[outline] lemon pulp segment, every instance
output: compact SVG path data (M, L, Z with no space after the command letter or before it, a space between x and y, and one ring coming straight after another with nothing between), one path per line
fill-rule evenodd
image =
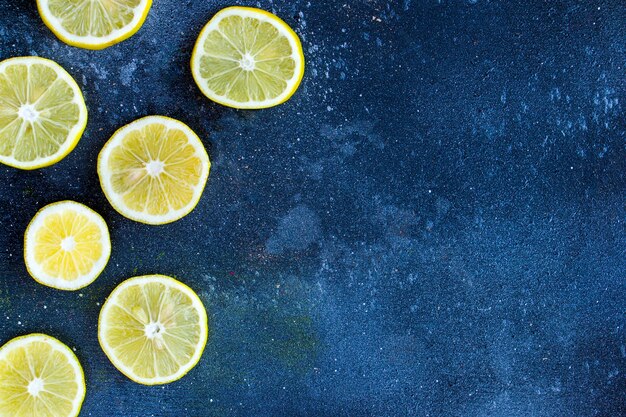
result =
M209 98L219 103L236 108L264 108L277 105L289 99L299 86L304 70L304 60L301 43L298 37L289 26L276 16L259 9L243 7L229 7L217 13L202 30L195 45L191 64L193 76L201 91Z
M85 395L85 386L83 372L77 358L69 348L59 341L49 336L41 334L33 334L12 339L0 349L0 416L23 417L73 417L78 415Z
M132 278L125 281L116 288L104 304L100 314L99 327L99 338L102 348L115 366L128 377L136 382L149 385L169 383L180 378L196 365L205 346L208 335L206 311L197 295L188 287L172 278L160 275L152 275Z
M80 138L87 122L87 110L79 87L70 75L53 61L36 57L17 57L0 62L0 162L20 169L33 169L47 166L59 161L73 149Z

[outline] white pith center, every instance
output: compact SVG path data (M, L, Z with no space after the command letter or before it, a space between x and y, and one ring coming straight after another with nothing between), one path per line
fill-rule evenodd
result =
M39 117L39 113L32 104L24 104L19 108L18 112L18 116L23 119L27 121L32 122L36 121Z
M148 323L145 327L145 334L148 339L153 339L158 337L162 337L162 333L163 333L165 329L163 325L161 323L157 322L150 322L152 323Z
M145 167L149 175L155 177L161 174L164 170L164 168L165 164L161 161L157 160L153 160L145 164Z
M67 236L69 237L64 238L61 243L61 247L63 250L68 252L74 250L76 246L75 238L71 236Z
M44 382L41 378L35 377L28 385L28 393L32 396L37 397L44 387Z
M250 53L245 53L243 57L240 61L239 63L241 68L245 70L246 71L251 71L255 69L255 62L254 57L249 54Z

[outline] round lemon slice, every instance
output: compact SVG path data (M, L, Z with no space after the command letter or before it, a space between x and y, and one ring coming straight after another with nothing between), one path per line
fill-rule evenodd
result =
M37 0L38 10L46 26L61 40L69 45L96 50L103 49L127 39L138 31L144 22L151 6L153 0Z
M115 367L133 381L146 385L166 384L180 379L198 363L208 339L207 315L202 302L193 290L175 279L161 275L151 275L131 278L121 283L106 300L100 312L98 331L99 340L102 348Z
M82 367L73 352L65 345L56 339L43 334L32 334L13 339L0 348L0 416L23 417L75 417L79 414L86 390Z
M78 142L86 126L87 120L87 109L80 89L73 78L63 68L53 61L37 57L18 57L0 61L0 162L13 167L28 170L49 166L59 161L72 151Z
M182 122L162 116L149 116L130 123L117 131L106 144L100 153L98 160L98 172L103 190L111 205L122 215L133 220L149 224L163 224L175 221L190 213L199 201L209 175L210 161L205 149L197 135Z
M92 283L104 269L109 259L111 248L109 233L104 219L97 213L84 205L71 201L63 201L48 205L39 211L30 222L25 233L24 254L25 262L30 275L41 284L61 290L76 290Z
M231 107L242 109L258 109L272 107L287 101L296 91L302 79L304 71L304 57L301 43L296 33L283 21L276 16L260 9L244 7L229 7L218 12L201 31L194 48L191 61L192 74L201 91L213 101Z

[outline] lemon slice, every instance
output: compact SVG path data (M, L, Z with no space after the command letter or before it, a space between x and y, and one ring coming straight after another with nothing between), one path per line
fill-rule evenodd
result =
M55 62L37 57L18 57L0 61L0 162L13 167L27 170L39 168L54 164L71 152L78 142L87 124L87 109L80 89L72 77Z
M46 26L61 40L69 45L96 50L103 49L127 39L138 31L144 22L151 6L153 0L37 0L38 10Z
M206 344L208 335L207 316L204 306L194 291L179 281L163 275L150 275L131 278L118 285L107 299L100 312L98 331L100 345L115 367L133 381L146 385L166 384L180 379L198 363Z
M103 218L93 210L81 204L71 201L63 201L48 205L39 211L30 222L25 233L24 256L27 268L31 276L38 282L44 285L63 290L74 290L85 287L94 281L107 264L111 250L110 238L107 226Z
M260 9L244 7L229 7L218 12L201 31L193 51L191 63L192 74L201 91L210 99L226 106L243 109L257 109L275 106L288 100L298 88L304 73L304 58L301 43L296 33L284 22L276 16Z
M68 347L56 339L43 334L32 334L13 339L0 348L0 416L21 417L75 417L79 414L86 390L83 371L77 358Z
M133 122L119 129L104 146L98 158L98 172L103 190L111 205L121 214L130 219L149 224L163 224L175 221L190 213L199 201L209 175L210 161L205 149L197 135L185 124L176 120L161 116L149 116Z

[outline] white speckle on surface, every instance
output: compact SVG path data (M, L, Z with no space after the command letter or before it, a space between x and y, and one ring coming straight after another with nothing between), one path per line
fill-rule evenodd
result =
M133 61L121 67L120 72L120 80L122 84L122 85L127 86L127 87L131 85L132 79L134 73L137 68L137 64L135 60L133 60Z
M108 71L102 67L98 67L95 63L90 64L90 66L93 71L98 79L103 80L107 79L108 75Z

